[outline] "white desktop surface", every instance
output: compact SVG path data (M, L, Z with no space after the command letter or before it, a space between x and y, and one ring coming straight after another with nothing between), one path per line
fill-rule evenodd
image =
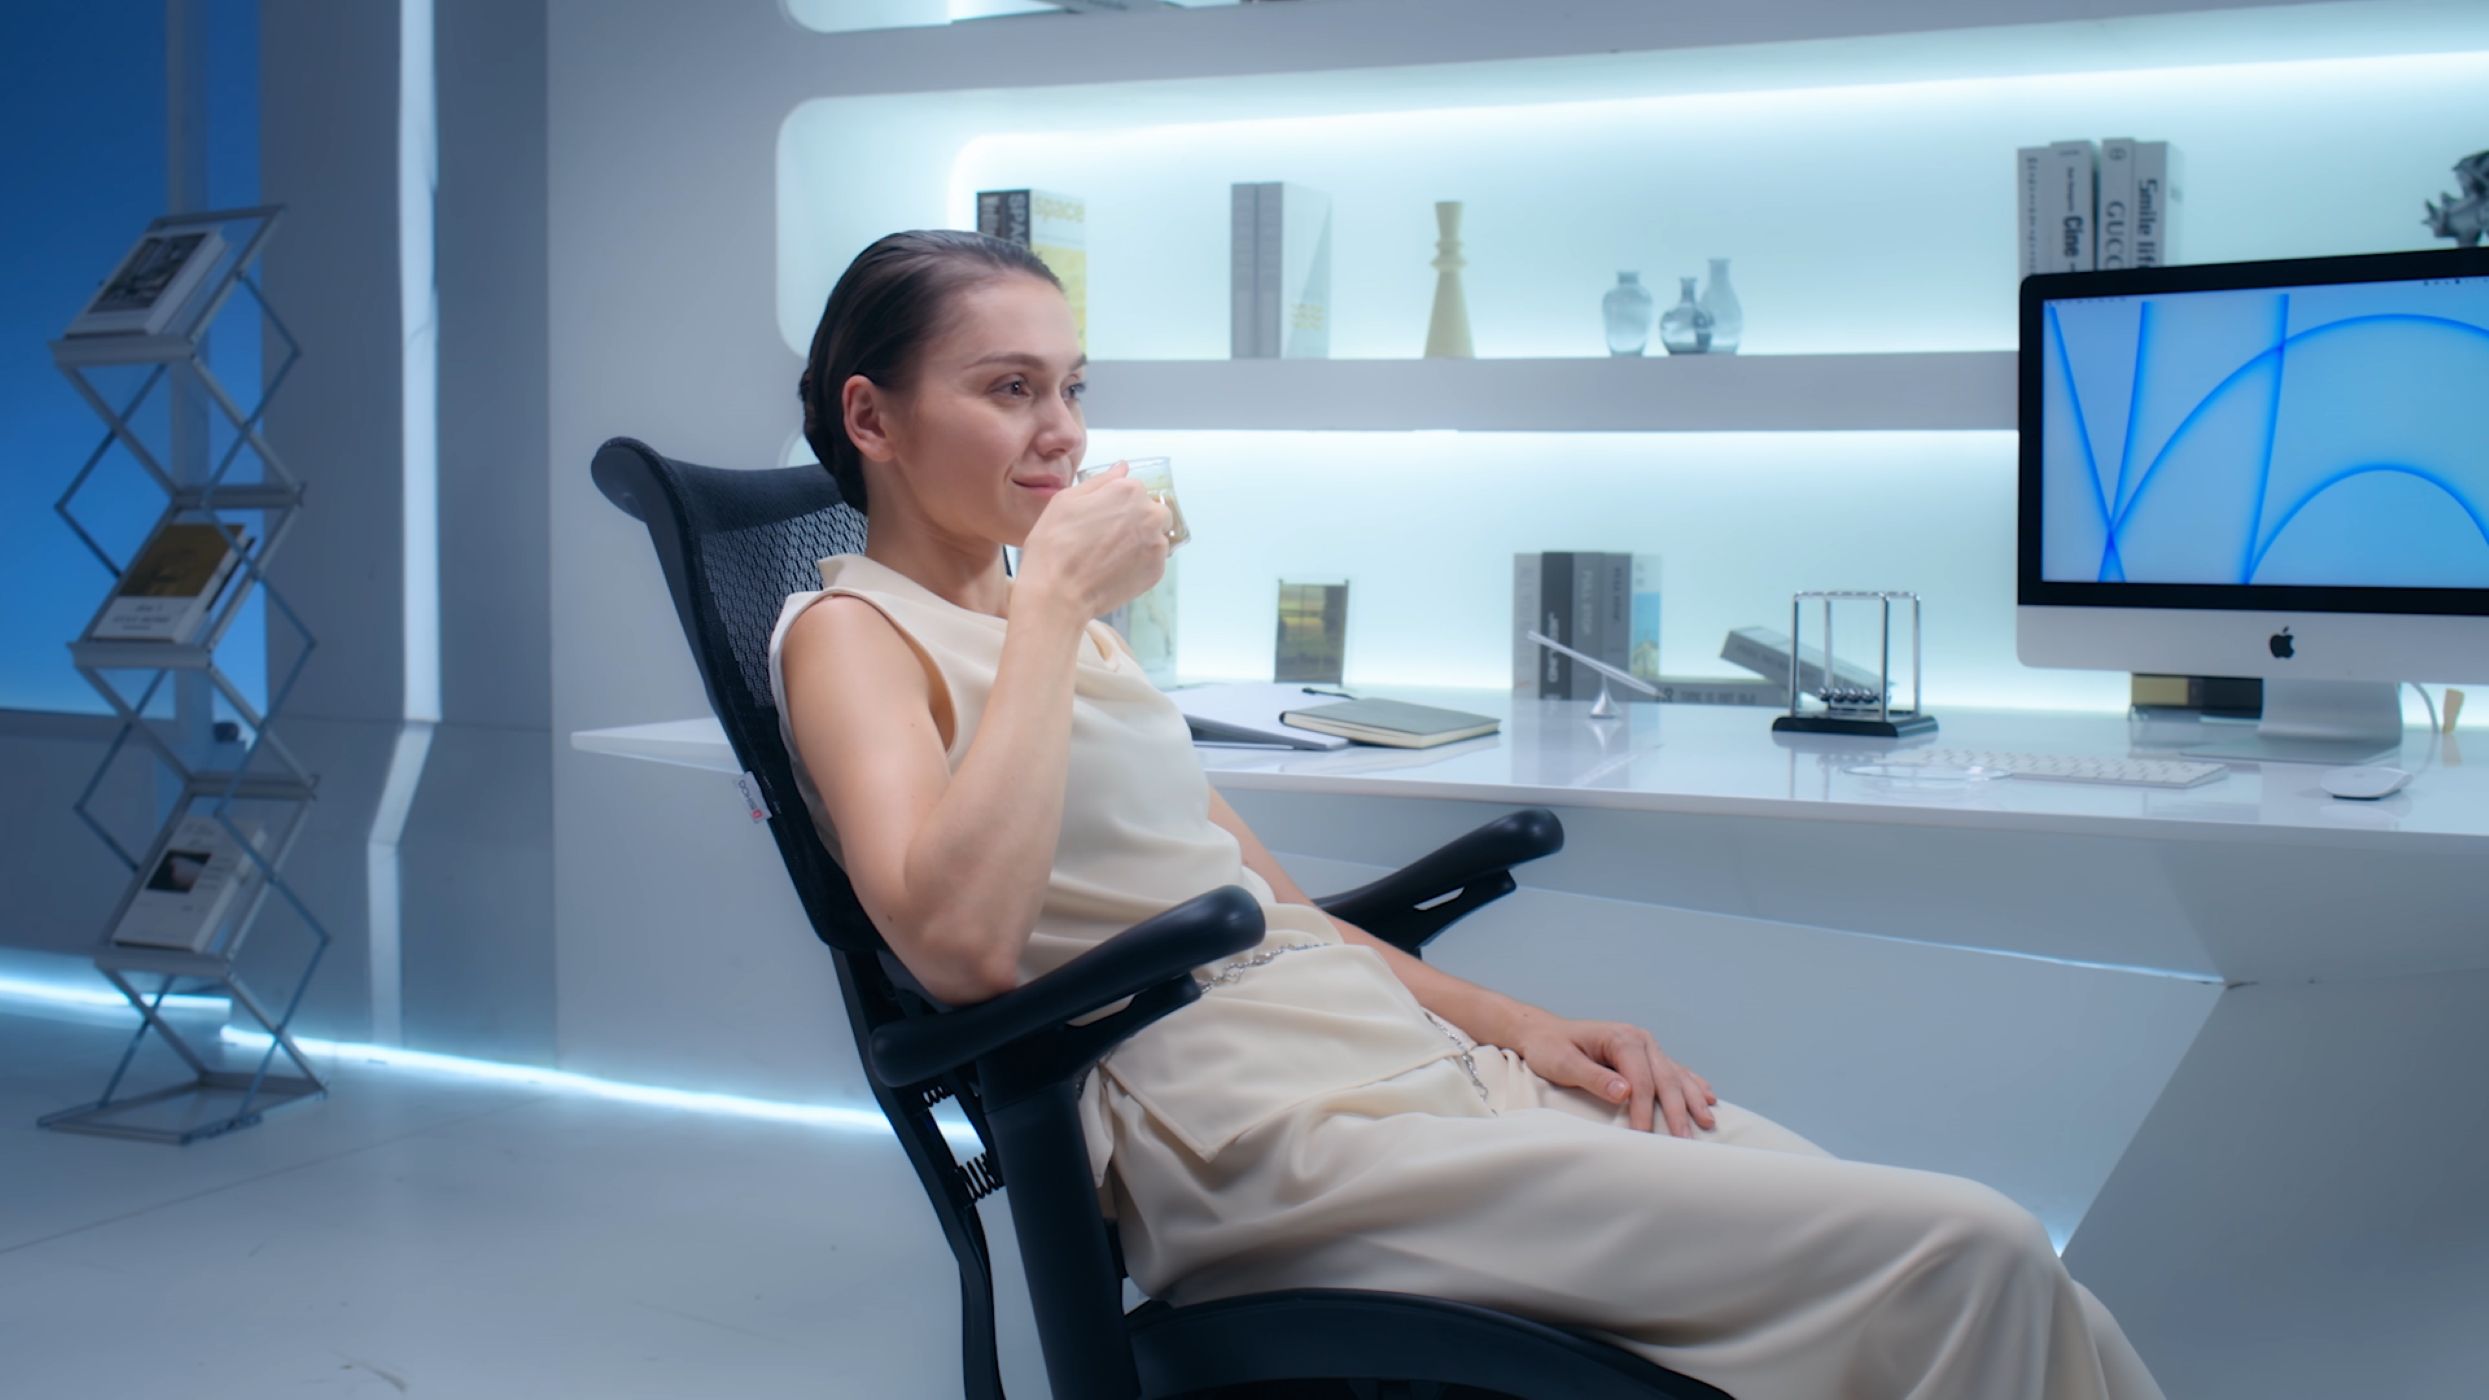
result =
M1941 746L2084 756L2180 756L2175 736L2197 727L2211 740L2248 732L2234 724L2158 721L2147 727L2120 715L2079 712L1938 710L1939 731L1897 742L1771 733L1768 707L1624 704L1612 720L1591 720L1589 703L1523 700L1495 691L1392 687L1370 692L1496 715L1506 725L1500 734L1419 751L1359 745L1328 752L1201 746L1196 751L1215 785L1225 791L1424 798L1625 810L2181 839L2248 840L2314 835L2325 844L2489 853L2489 744L2466 766L2460 741L2409 730L2399 764L2416 774L2406 789L2380 801L2335 799L2318 787L2321 766L2233 765L2228 775L2192 789L2167 789L2006 779L1973 783L1884 779L1845 771L1889 751ZM733 773L737 767L716 719L705 717L574 733L572 743L585 750Z

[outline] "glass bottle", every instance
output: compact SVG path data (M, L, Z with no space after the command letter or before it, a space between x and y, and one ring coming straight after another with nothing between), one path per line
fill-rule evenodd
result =
M1699 305L1694 276L1681 277L1681 301L1662 315L1659 323L1663 347L1672 355L1708 352L1712 342L1713 330L1710 314Z
M1617 356L1640 356L1643 352L1651 331L1654 300L1647 288L1640 284L1638 271L1618 271L1618 284L1606 292L1602 302L1607 346L1610 354Z
M1709 279L1701 294L1700 305L1711 317L1711 351L1718 353L1736 353L1742 338L1743 319L1742 307L1730 282L1729 260L1725 258L1710 258L1709 263Z

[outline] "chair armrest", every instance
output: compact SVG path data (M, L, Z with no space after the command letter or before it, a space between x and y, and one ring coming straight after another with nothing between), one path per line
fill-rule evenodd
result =
M1053 1029L1126 998L1152 993L1154 1015L1134 1021L1118 1013L1120 1039L1199 994L1189 975L1191 969L1253 946L1264 936L1264 918L1258 902L1241 887L1224 885L1129 928L1050 973L987 1001L936 1014L884 1024L870 1038L872 1071L884 1084L900 1087L919 1083L991 1053L1032 1034ZM1100 1043L1086 1047L1101 1055L1112 1045Z
M1487 823L1375 882L1317 901L1323 912L1359 927L1413 955L1451 923L1516 888L1509 869L1560 850L1565 842L1561 823L1552 810L1535 808L1518 810Z

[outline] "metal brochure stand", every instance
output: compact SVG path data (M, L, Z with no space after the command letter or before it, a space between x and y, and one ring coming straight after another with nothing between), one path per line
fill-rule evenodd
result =
M125 568L79 519L75 501L117 443L167 495L162 517L238 526L247 537L230 580L189 643L81 640L69 644L74 665L112 706L122 723L74 808L132 872L130 882L95 946L94 963L142 1018L98 1099L39 1118L40 1126L179 1144L254 1124L271 1108L323 1097L328 1087L287 1030L331 937L280 873L315 794L316 782L273 731L315 642L305 625L266 579L265 567L300 509L302 489L261 434L264 411L300 357L299 345L262 296L251 271L283 210L267 207L161 217L148 232L213 227L225 238L219 260L163 333L72 336L50 342L54 362L109 428L55 508L117 581ZM198 951L114 941L123 918L184 820L200 814L217 822L244 857L235 891ZM158 387L196 392L230 426L232 439L203 480L186 480L143 440L137 420L141 406ZM254 587L300 642L292 665L272 686L265 713L258 712L219 667L216 651ZM284 348L247 410L212 374L204 356L205 335L238 289ZM114 764L134 740L154 760L167 810L143 861L95 814L94 802ZM168 1015L167 999L202 993L226 998L264 1032L267 1046L227 1069L220 1045L195 1046ZM239 718L231 743L200 743L147 716L169 677L200 676ZM254 948L251 979L237 963L271 895L290 907L308 933L307 950ZM122 1085L150 1031L188 1067L190 1079L125 1096ZM98 373L143 369L136 391L116 407L97 382ZM245 447L261 464L261 480L227 482Z

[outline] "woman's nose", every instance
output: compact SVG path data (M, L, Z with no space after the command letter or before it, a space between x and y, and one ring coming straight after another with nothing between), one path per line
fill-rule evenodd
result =
M1075 408L1059 397L1042 411L1034 445L1042 455L1058 455L1078 450L1085 436L1085 428Z

